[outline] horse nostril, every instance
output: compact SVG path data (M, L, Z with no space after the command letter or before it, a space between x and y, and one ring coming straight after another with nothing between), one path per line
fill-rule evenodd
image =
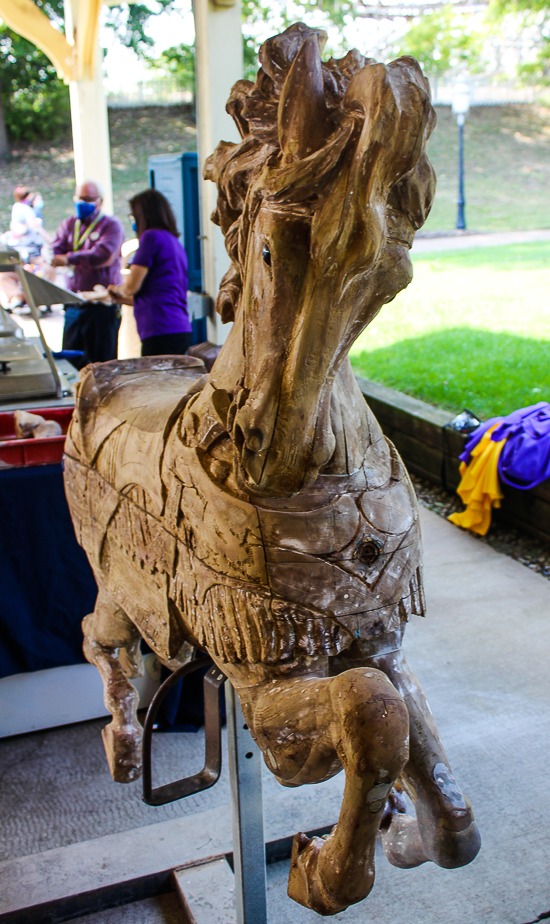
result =
M251 451L256 453L260 451L262 447L263 441L263 435L259 429L252 429L249 434L246 440L246 445Z
M261 449L263 444L263 435L260 429L256 428L252 428L248 431L245 430L236 422L233 429L233 438L237 451L242 454L245 449L254 454L258 453Z
M244 435L241 427L237 424L235 424L233 434L234 442L238 452L241 452L245 443Z

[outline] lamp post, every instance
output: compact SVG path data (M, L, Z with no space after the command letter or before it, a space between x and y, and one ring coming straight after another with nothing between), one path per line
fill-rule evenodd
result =
M463 82L455 84L453 91L452 104L453 115L456 115L459 132L459 164L458 187L457 214L456 228L460 230L466 230L465 212L464 179L463 138L463 129L466 117L469 111L470 105L470 93L468 85Z

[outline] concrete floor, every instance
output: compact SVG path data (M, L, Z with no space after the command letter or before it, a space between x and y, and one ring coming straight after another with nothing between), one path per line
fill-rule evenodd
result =
M459 871L444 871L430 864L405 872L391 867L379 851L376 883L369 899L333 918L350 924L369 921L387 924L527 924L550 917L548 765L550 758L550 583L520 564L496 552L429 511L423 510L428 620L414 620L407 631L405 650L428 695L454 772L473 804L484 841L481 853L472 865ZM137 783L124 788L110 782L101 749L99 722L0 741L0 759L3 768L0 800L5 860L167 820L228 804L227 776L208 793L159 810L141 805ZM268 826L283 814L297 828L333 822L337 815L342 776L322 786L293 790L282 789L266 771L264 796ZM79 918L85 924L177 924L178 908L174 894ZM291 902L286 895L287 861L268 867L270 924L309 924L322 918ZM159 782L198 761L203 735L159 736Z

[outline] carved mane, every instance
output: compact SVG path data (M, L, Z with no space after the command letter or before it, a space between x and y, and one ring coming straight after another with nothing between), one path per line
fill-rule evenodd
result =
M318 111L312 121L320 127L316 148L284 150L286 108L289 103L294 106L296 120L305 119L303 92L292 99L291 71L299 53L306 42L316 41L321 52L326 42L326 33L298 23L263 44L260 54L260 66L255 81L240 80L233 87L226 109L235 121L242 139L240 143L221 142L205 163L204 177L216 183L218 191L217 208L210 218L221 227L232 265L221 282L216 307L224 322L234 320L239 307L249 228L261 202L270 201L279 208L288 206L311 214L311 200L329 188L346 161L348 171L355 151L360 144L365 123L376 126L377 117L390 94L398 110L421 113L415 133L418 143L406 172L396 177L397 195L414 172L418 174L417 187L431 169L423 149L435 123L435 115L431 105L429 85L414 58L402 57L385 67L353 50L342 58L320 63ZM432 200L424 201L409 190L402 198L411 199L407 215L415 231L426 219ZM378 101L377 112L370 111L369 91L373 80L384 80L387 93ZM360 195L355 197L360 211L369 207L368 195L362 202ZM403 70L407 71L407 80L403 80Z

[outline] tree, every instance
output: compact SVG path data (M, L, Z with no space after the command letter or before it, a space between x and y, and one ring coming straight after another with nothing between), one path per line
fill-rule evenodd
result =
M0 162L8 160L11 155L9 140L30 139L47 132L54 135L69 118L69 108L68 91L58 79L55 68L46 56L33 45L6 26L0 21ZM63 28L63 0L36 0L37 4L56 26Z
M527 82L550 86L550 0L492 0L490 10L493 20L504 28L513 28L516 33L522 35L523 43L522 55L523 60L518 67L518 75Z
M68 88L57 76L55 67L45 55L30 42L20 36L0 21L0 161L9 159L10 153L9 140L33 140L40 137L53 138L70 123L70 109ZM149 18L162 12L171 6L174 0L156 0L157 10L153 10L141 3L122 3L107 8L106 25L115 30L121 43L144 58L154 41L145 31ZM35 0L36 5L46 14L54 26L64 32L63 0Z
M402 26L408 20L413 23L400 47L391 37L384 40L382 54L387 50L388 54L408 53L417 56L432 75L438 75L458 64L467 64L471 71L478 67L482 44L481 35L471 28L469 13L460 12L460 6L467 0L460 0L455 4L449 4L447 0L402 0L395 3L364 0L296 0L289 15L287 3L283 0L242 0L244 76L253 80L257 71L259 46L267 36L282 30L298 19L327 28L336 27L341 36L354 20L362 18L377 20L399 21ZM181 44L168 49L156 60L150 60L150 67L176 78L181 88L194 92L193 45ZM337 56L348 50L348 44L343 36L337 47L326 49ZM487 0L475 0L482 3Z
M181 89L192 93L194 101L196 90L195 61L195 46L185 43L181 43L176 46L172 46L165 50L155 59L147 59L151 68L171 77L175 80L177 86ZM244 76L249 79L254 79L258 66L256 41L251 37L243 34L243 54Z
M150 18L169 10L175 0L155 0L155 5L158 9L153 10L145 4L132 2L120 3L105 8L107 15L104 24L115 32L121 44L133 50L139 57L146 58L151 47L154 43L153 39L146 31L146 27Z
M483 35L473 22L470 14L458 13L450 4L436 11L423 14L409 29L402 39L397 50L398 54L407 54L416 57L428 75L438 78L448 71L468 70L471 74L480 69L483 50Z
M149 59L149 63L151 67L173 77L180 88L192 93L194 98L196 90L195 67L195 49L193 45L182 43L176 46L172 46L161 53L158 59L153 60Z
M244 77L254 80L258 67L258 53L260 45L268 35L281 31L297 20L307 18L311 24L312 16L317 20L319 25L323 24L341 27L354 16L355 0L299 0L294 4L290 18L286 0L275 2L271 0L242 0L243 52ZM157 59L149 59L149 63L152 68L175 78L180 87L195 94L194 46L183 43L166 49Z
M0 70L0 164L5 163L10 159L11 154L7 132L5 118L5 112L3 90L3 84Z
M12 140L33 140L38 137L54 137L70 123L69 90L57 76L56 69L46 56L33 45L4 25L0 25L0 66L2 70L2 101L4 112L4 126L7 136Z

